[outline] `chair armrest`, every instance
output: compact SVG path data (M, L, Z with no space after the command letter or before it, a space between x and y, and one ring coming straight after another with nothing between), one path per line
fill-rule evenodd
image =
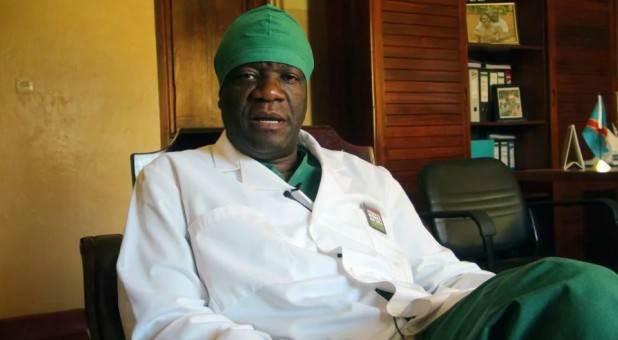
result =
M492 270L495 266L495 251L493 245L493 237L496 233L495 224L489 215L483 211L477 210L456 210L451 211L433 211L419 212L419 216L424 220L428 219L443 218L468 218L474 221L477 228L482 239L485 255L486 256L488 269ZM435 225L431 222L430 226L432 234L436 235Z

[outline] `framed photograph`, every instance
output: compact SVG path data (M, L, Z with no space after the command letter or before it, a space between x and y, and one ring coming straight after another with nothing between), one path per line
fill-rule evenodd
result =
M518 45L519 41L517 25L516 10L515 2L502 2L500 3L484 3L466 4L466 17L468 40L469 43L503 44L510 45Z
M519 87L511 84L492 85L492 102L496 120L503 120L524 119L524 115L521 94Z

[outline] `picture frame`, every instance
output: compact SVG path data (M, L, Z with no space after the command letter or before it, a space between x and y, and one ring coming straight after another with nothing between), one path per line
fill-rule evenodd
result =
M496 121L509 120L521 120L525 119L520 87L512 84L502 84L498 85L492 85L491 92L492 103Z
M510 45L520 45L519 40L517 22L516 7L514 2L500 2L498 3L480 3L466 4L466 20L468 40L469 43L495 44Z

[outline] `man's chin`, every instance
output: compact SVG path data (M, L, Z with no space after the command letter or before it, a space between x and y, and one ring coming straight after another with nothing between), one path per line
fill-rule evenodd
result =
M236 149L253 158L264 160L275 159L287 156L291 153L296 151L296 145L298 141L298 133L295 134L289 131L290 126L288 124L286 129L276 129L272 130L264 129L257 129L252 125L245 131L232 135L228 135L228 137Z
M290 141L281 139L276 139L270 138L266 139L260 139L248 141L241 150L244 153L253 158L267 161L277 159L288 156L291 153L296 151L296 145L291 145Z

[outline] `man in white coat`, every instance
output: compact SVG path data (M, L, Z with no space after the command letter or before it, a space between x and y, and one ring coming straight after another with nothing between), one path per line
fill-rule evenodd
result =
M119 307L126 336L133 339L383 339L410 337L450 316L452 307L493 276L472 263L458 261L451 251L439 245L425 229L403 189L384 168L375 166L347 153L322 149L312 136L300 130L307 106L307 82L314 67L311 49L302 29L288 14L272 6L264 6L245 13L232 24L219 46L214 65L220 83L219 100L225 131L216 144L189 151L166 153L144 168L135 185L117 267L119 278ZM456 322L450 322L452 336L476 334ZM467 319L483 319L482 311ZM482 297L467 304L475 307Z

